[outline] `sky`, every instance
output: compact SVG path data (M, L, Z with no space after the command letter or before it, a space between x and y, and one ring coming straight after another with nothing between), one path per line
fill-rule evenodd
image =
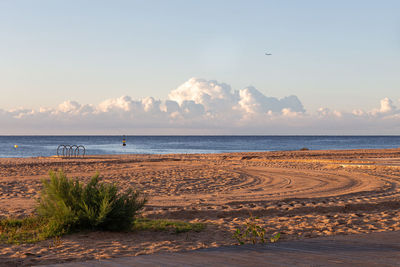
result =
M400 67L400 1L384 1L215 1L72 1L22 1L2 0L0 4L0 134L118 134L122 131L141 134L400 134Z

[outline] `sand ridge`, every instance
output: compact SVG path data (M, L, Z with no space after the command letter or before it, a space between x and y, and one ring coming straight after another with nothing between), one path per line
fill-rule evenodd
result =
M246 153L207 154L90 156L83 159L39 158L17 159L0 159L0 217L24 217L34 212L35 201L40 191L42 178L46 178L49 170L63 169L70 176L86 181L98 170L104 181L118 183L123 189L133 185L146 193L151 198L142 215L152 218L166 218L208 223L208 227L204 232L177 235L166 233L90 233L70 235L62 238L62 242L55 247L51 239L40 243L15 246L0 244L0 259L7 259L8 263L31 264L146 254L158 251L173 251L236 244L231 232L241 226L249 215L259 216L263 226L267 228L270 234L280 232L285 240L310 237L400 230L400 149L381 150L309 151L258 152Z

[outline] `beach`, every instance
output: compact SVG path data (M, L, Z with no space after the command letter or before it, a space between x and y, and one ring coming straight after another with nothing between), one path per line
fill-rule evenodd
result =
M0 218L22 218L32 215L41 189L41 179L48 178L48 171L63 169L68 176L86 182L98 171L104 182L114 183L125 189L132 186L144 192L149 199L141 216L154 219L165 219L204 223L208 226L201 232L176 233L158 232L116 233L112 232L85 232L64 236L59 240L48 240L37 243L16 245L0 244L0 265L22 265L45 264L148 254L163 251L178 251L238 244L232 236L234 231L242 226L250 216L257 216L261 225L267 230L268 235L281 234L281 240L291 240L327 236L357 234L400 230L400 149L373 149L367 150L325 150L227 153L223 154L113 155L100 155L77 158L40 157L34 158L0 158Z

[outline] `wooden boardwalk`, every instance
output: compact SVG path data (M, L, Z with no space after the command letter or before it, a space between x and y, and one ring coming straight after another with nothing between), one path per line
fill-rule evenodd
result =
M395 232L376 233L365 235L354 235L281 242L265 245L252 245L212 248L185 252L171 253L161 253L131 257L116 258L104 260L99 260L51 265L46 266L71 267L84 267L107 266L111 267L132 266L311 266L315 267L320 266L359 266L363 267L374 266L400 266L400 231Z

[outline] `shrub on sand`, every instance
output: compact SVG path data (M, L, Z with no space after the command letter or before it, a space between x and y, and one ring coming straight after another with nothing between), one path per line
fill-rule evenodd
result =
M122 230L130 230L134 223L135 217L145 204L147 200L141 193L130 188L124 193L119 193L117 187L113 184L100 183L99 174L93 176L88 184L84 185L77 180L70 179L61 171L57 172L50 172L50 180L43 180L43 189L37 210L38 214L42 217L48 219L48 226L49 236L56 236L76 230L88 229L109 230L113 231Z
M50 172L50 180L43 180L43 187L37 208L38 215L21 219L0 219L0 243L11 243L15 244L36 242L50 238L55 238L54 244L59 243L62 235L73 231L86 230L136 231L165 231L179 233L191 231L199 232L206 227L203 223L191 223L179 221L159 220L154 220L136 217L147 201L141 193L130 188L124 193L119 193L117 186L110 184L100 183L99 174L94 175L88 184L84 185L77 180L67 178L62 171L57 173Z

